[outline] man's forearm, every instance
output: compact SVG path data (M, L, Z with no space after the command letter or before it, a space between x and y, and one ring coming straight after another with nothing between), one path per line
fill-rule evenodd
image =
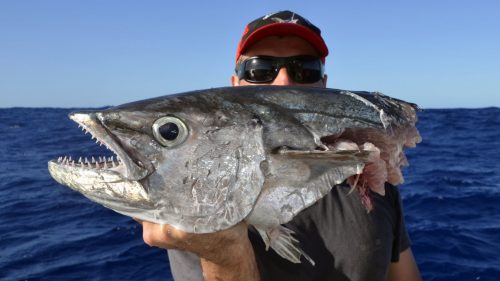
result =
M225 249L220 253L224 256L217 257L218 262L213 262L207 259L201 258L201 263L204 279L208 281L219 280L231 280L254 281L260 280L260 277L253 249L250 241L246 240L246 242L232 247L229 249Z
M203 274L205 280L237 280L250 281L259 280L260 277L252 245L248 237L248 228L246 224L242 222L228 229L213 233L195 234L181 231L170 225L161 225L145 221L137 220L143 227L143 238L146 244L166 249L176 249L190 252L195 254L200 257Z

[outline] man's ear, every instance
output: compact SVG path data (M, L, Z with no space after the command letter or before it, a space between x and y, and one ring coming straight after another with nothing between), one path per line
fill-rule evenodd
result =
M322 80L323 81L323 85L326 89L327 88L327 84L328 76L327 74L324 74L324 76Z
M239 79L234 73L231 77L231 85L234 86L239 86Z

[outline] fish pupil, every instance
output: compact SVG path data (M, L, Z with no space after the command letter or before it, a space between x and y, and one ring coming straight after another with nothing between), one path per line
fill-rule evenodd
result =
M174 123L170 122L163 125L159 128L159 132L162 137L167 140L171 141L176 139L179 134L179 127Z

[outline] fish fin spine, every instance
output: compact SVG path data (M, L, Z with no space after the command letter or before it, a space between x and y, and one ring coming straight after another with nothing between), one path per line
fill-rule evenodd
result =
M301 263L300 259L302 255L309 262L310 262L314 267L315 263L312 258L303 251L300 247L300 243L294 236L293 238L294 231L283 226L279 225L278 227L265 230L257 227L256 228L259 233L264 241L266 248L266 252L271 247L277 254L293 263Z

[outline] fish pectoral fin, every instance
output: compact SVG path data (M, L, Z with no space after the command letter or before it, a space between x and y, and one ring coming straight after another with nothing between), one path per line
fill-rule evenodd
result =
M301 263L300 259L303 255L304 258L314 266L315 264L312 258L307 255L300 247L300 243L297 239L293 237L294 232L286 227L279 225L278 227L265 230L258 227L255 227L263 239L266 246L266 251L271 247L277 254L293 263Z

